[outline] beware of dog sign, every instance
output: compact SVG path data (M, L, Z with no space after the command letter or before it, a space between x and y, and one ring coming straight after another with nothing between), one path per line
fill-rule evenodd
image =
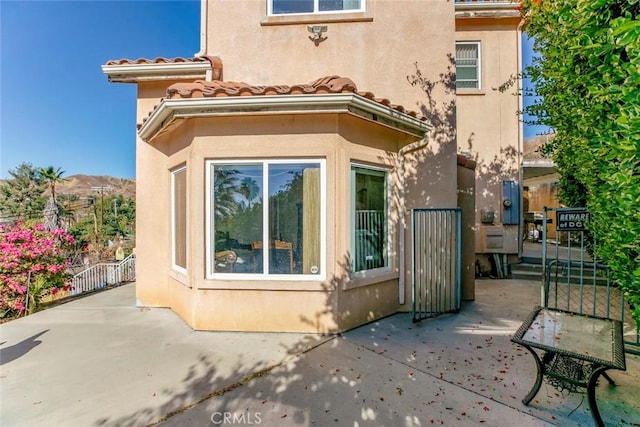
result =
M569 211L560 210L556 211L556 231L586 231L586 222L588 222L590 218L589 212L585 210L573 209Z

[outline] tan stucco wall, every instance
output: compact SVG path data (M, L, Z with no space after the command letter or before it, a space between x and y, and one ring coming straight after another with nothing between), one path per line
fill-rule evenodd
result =
M453 52L454 7L452 1L443 0L421 1L378 0L367 2L368 12L361 16L347 15L358 19L363 16L366 21L344 22L331 21L331 17L319 15L313 20L285 25L276 25L277 19L269 19L266 15L267 0L208 0L208 24L207 54L220 56L224 65L224 81L243 81L254 84L282 84L307 83L323 76L335 74L352 78L361 90L367 90L414 110L421 99L419 91L408 84L406 77L414 72L417 61L430 78L435 78L447 67L446 55ZM317 46L310 40L307 25L327 25L326 40Z
M521 186L522 138L521 126L517 113L519 109L519 97L515 95L517 87L513 86L504 93L494 90L519 73L520 32L517 27L519 19L494 20L488 19L457 19L456 41L479 41L481 45L481 90L459 90L457 98L457 122L458 146L460 151L470 153L477 163L476 172L476 221L478 233L476 241L476 252L484 252L484 230L496 231L496 227L502 227L504 234L505 250L499 252L518 253L518 225L502 226L502 181L507 180L517 181ZM486 226L481 224L480 217L482 209L494 210L496 214L495 226Z
M419 111L426 100L422 89L409 85L407 77L416 73L416 63L426 78L435 81L450 65L448 55L454 54L454 2L445 0L423 1L376 0L367 2L367 12L363 15L356 15L352 22L335 22L325 15L312 20L284 25L266 15L267 2L263 0L237 0L230 8L228 0L208 0L208 33L206 53L220 57L224 65L224 80L246 82L252 84L288 84L307 83L327 75L339 75L351 78L360 90L373 92L377 97L386 98L411 110ZM455 135L451 135L439 145L432 141L429 148L413 154L420 172L413 173L407 200L410 207L455 207ZM327 25L326 40L317 46L310 40L307 25ZM439 99L444 103L453 98L453 94L441 94Z

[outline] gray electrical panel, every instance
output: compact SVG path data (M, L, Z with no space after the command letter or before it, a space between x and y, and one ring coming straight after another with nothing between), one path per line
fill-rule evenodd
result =
M517 181L503 181L503 188L502 192L503 196L502 211L502 221L503 225L516 225L520 223L520 200L519 187Z

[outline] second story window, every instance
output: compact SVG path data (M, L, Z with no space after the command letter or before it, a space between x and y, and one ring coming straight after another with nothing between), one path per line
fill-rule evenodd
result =
M270 14L274 15L293 14L306 14L325 13L348 12L364 11L364 4L365 0L268 0L269 4Z
M480 42L456 42L456 89L481 89L480 80L481 73L480 66Z

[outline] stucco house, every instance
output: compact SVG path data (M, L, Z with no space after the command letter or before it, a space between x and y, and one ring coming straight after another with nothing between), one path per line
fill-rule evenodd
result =
M217 330L339 332L396 312L412 310L412 208L462 208L462 298L472 299L475 262L484 252L517 256L521 209L514 197L521 188L520 166L523 140L517 114L520 98L492 91L519 71L520 16L514 2L489 2L366 0L234 0L202 0L201 49L193 58L114 60L102 66L110 81L138 85L136 160L137 198L137 296L140 305L170 307L195 329Z

